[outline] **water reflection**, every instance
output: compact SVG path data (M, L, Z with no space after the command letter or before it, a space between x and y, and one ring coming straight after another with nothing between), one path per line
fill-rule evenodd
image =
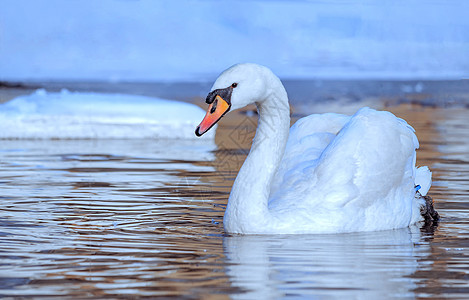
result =
M186 271L196 278L196 268L184 271L182 264L190 265L192 261L209 261L211 257L218 257L217 252L203 236L211 228L219 229L212 222L220 208L214 208L212 201L207 201L200 178L205 174L212 174L215 144L210 142L123 140L81 140L39 141L3 141L0 153L0 187L2 191L0 207L0 248L1 254L0 274L0 295L39 296L66 295L74 297L93 295L145 294L146 288L153 295L157 295L157 289L162 290L164 295L171 295L171 278L182 278ZM213 267L202 264L200 269L206 276ZM195 239L194 243L186 243L189 238ZM189 191L196 184L199 190ZM185 291L173 291L175 296ZM207 211L203 217L198 216Z
M418 228L414 228L379 232L331 235L283 236L239 236L225 237L223 243L228 262L227 274L231 276L233 284L243 289L245 293L237 294L235 298L242 299L253 299L287 297L313 297L330 296L333 290L335 296L347 298L366 299L381 299L389 297L413 297L412 291L416 286L414 280L408 277L417 269L419 258L427 253L429 248L428 244L419 244L420 234Z

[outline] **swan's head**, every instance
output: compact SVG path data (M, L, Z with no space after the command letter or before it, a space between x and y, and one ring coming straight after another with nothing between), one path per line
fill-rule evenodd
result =
M211 128L227 113L231 110L239 109L253 103L261 103L267 98L270 91L269 81L275 80L280 81L269 68L255 64L245 63L235 65L226 70L218 77L206 99L206 102L209 106L205 117L197 128L195 132L197 136L201 136Z

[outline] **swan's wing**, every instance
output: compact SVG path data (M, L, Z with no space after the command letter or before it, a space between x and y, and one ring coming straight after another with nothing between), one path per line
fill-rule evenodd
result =
M335 137L344 124L350 120L350 116L332 113L326 113L324 114L315 114L299 119L290 129L289 136L283 158L279 166L278 170L271 186L271 195L275 195L278 192L284 191L286 186L294 186L301 177L305 167L309 168Z
M349 213L360 212L371 206L382 205L384 209L389 206L396 210L412 211L410 198L413 198L415 171L415 150L419 145L413 129L403 120L396 117L392 113L363 108L350 118L338 115L327 117L324 121L324 126L331 126L331 130L314 131L313 127L318 125L316 119L306 119L300 128L293 129L293 136L287 147L286 153L274 182L273 194L269 206L278 211L292 211L292 207L299 208L331 211L338 210ZM376 203L376 201L394 201L401 198L406 203ZM353 203L353 209L348 211L343 207ZM308 128L314 133L306 135ZM342 125L341 129L334 127ZM390 214L397 213L391 210Z

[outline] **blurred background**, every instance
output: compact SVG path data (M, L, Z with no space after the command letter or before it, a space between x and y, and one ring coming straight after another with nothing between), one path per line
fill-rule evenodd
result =
M9 82L44 81L103 81L107 82L178 81L211 81L225 68L239 62L254 62L270 66L282 79L460 79L469 77L469 2L461 0L431 1L418 0L410 1L298 1L233 1L197 0L163 1L141 0L0 0L0 80Z

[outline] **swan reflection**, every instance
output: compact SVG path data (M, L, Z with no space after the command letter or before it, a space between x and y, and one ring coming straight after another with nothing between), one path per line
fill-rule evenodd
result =
M417 268L419 258L428 251L428 245L418 245L420 234L418 228L412 227L398 230L363 233L328 235L266 235L228 236L223 239L224 249L228 262L227 273L233 285L246 292L232 296L237 299L265 299L281 297L330 296L344 296L352 298L382 299L388 297L414 297L412 290L417 286L410 276Z

